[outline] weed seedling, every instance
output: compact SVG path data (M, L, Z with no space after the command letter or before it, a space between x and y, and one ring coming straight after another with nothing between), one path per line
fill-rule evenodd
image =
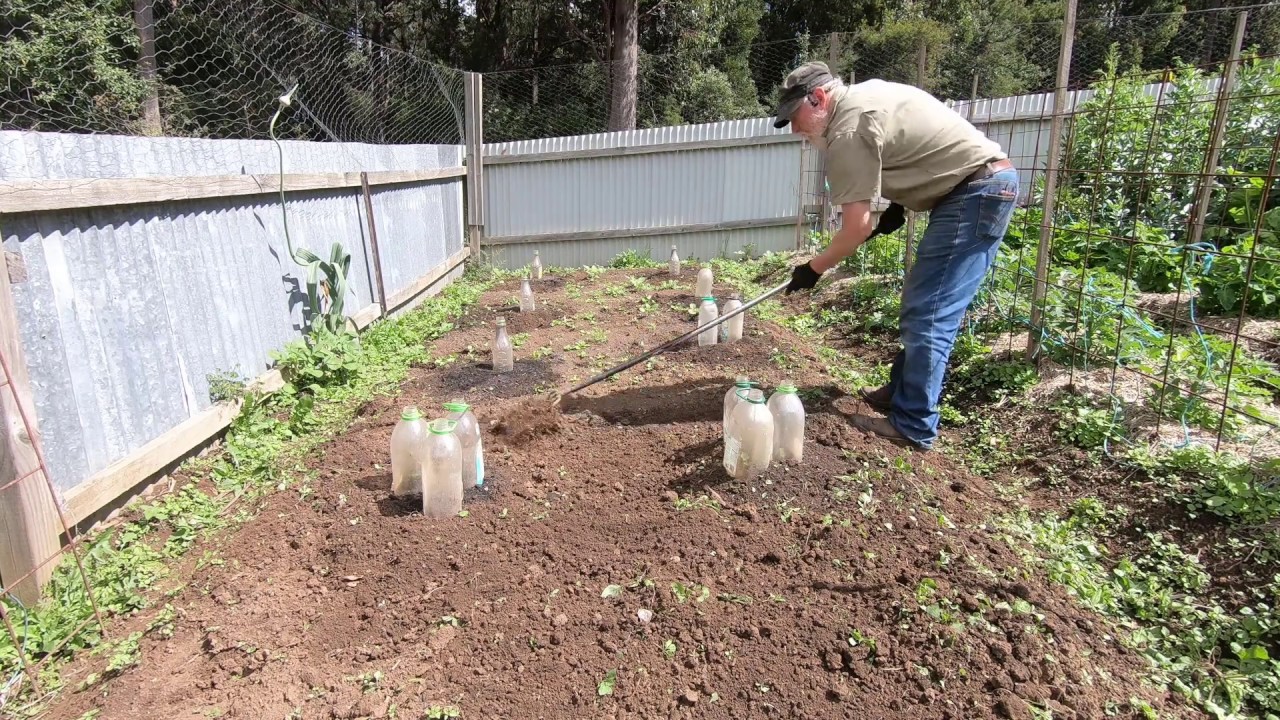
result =
M597 684L597 692L598 696L607 696L613 694L617 681L617 671L611 668L606 674L602 680Z
M684 511L704 509L709 509L717 512L721 510L721 506L719 502L712 500L707 495L702 495L695 499L690 499L686 497L677 497L674 502L674 506L677 511Z

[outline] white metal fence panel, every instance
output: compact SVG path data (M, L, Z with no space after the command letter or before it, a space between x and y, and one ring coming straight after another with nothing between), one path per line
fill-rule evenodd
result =
M12 285L41 433L56 484L67 490L210 405L208 375L227 370L254 377L270 366L269 352L300 336L306 272L288 257L278 195L269 194L5 215L0 232L4 248L26 265L26 280ZM0 180L271 174L277 171L276 148L268 141L208 140L4 132L0 134ZM373 201L386 294L406 288L461 249L463 233L461 181L452 179L373 187ZM340 242L353 255L346 308L352 313L374 302L375 295L364 208L359 187L289 193L288 226L295 244L326 258L333 242ZM349 172L457 167L463 160L459 146L372 146L353 144L286 142L285 172Z

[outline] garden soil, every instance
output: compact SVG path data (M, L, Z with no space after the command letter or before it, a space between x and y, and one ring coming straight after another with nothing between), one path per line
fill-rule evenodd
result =
M316 474L305 498L294 488L267 497L254 520L212 544L218 563L180 569L185 585L170 601L177 614L171 637L144 636L140 665L82 691L69 690L51 706L49 717L70 720L96 708L100 718L444 718L452 706L465 718L1132 718L1128 699L1143 697L1168 718L1188 712L1177 699L1143 684L1145 661L1120 646L1112 629L1027 568L991 522L1010 510L987 481L969 475L944 452L915 453L851 429L849 417L870 411L827 376L810 342L750 315L742 342L705 348L683 346L565 400L550 420L512 436L508 411L691 329L692 274L675 289L652 289L668 279L658 270L627 270L592 279L583 273L533 283L543 309L523 316L515 310L515 281L490 290L430 351L436 362L414 369L398 395L368 402L351 426L307 461ZM391 499L387 442L402 406L415 404L431 413L452 397L470 401L485 430L486 483L467 492L466 516L429 523L414 504ZM809 413L804 462L750 482L731 481L721 466L722 396L738 374L747 374L769 392L786 378L799 384ZM494 375L486 350L500 314L519 343L515 373ZM146 628L156 608L111 629L115 638ZM105 656L77 661L69 687L106 664ZM633 289L628 277L647 277L649 288Z

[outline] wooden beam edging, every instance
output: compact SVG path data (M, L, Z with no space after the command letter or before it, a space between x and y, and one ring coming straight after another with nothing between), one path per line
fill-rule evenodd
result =
M197 199L260 195L280 192L280 175L264 174L137 177L133 178L84 178L53 180L0 181L0 213L10 214L111 206L143 204ZM290 192L357 187L361 186L361 173L285 173L283 190ZM434 181L466 176L466 168L462 166L428 170L367 172L370 186Z
M68 524L79 524L110 503L159 473L175 461L208 441L230 425L240 411L241 401L217 403L201 411L93 475L65 493L63 498ZM388 297L388 311L405 305L454 270L470 256L469 248L463 248L441 265L406 288ZM272 369L251 381L249 387L267 394L283 388L284 381L279 371ZM381 306L376 301L351 317L358 329L363 329L379 317Z
M510 236L488 236L483 243L487 246L610 239L684 234L698 232L710 232L788 226L795 224L798 220L797 216L782 217L656 227L632 228Z
M771 134L751 137L668 143L662 143L604 148L513 154L485 154L482 161L486 165L490 165L628 156L645 154L718 149L766 145L784 143L800 142L802 137L795 134Z

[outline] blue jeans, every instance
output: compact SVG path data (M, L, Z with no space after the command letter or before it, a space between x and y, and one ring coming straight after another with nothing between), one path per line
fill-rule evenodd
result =
M938 409L945 369L964 315L994 259L1013 215L1018 191L1018 172L1011 168L954 189L931 210L928 226L918 245L915 260L903 287L900 317L900 337L903 348L894 359L891 371L892 408L888 419L901 434L921 448L930 448L937 435Z

